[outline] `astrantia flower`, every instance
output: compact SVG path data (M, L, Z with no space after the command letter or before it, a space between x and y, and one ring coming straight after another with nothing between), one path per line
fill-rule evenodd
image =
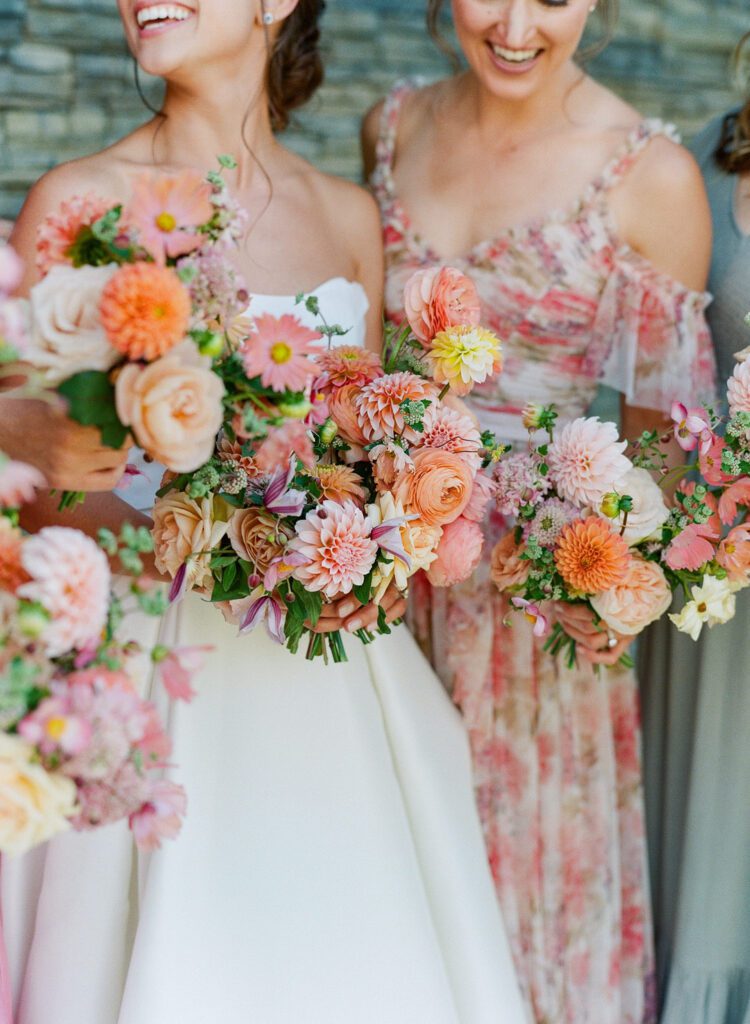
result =
M480 322L480 301L475 285L466 275L452 267L435 267L416 271L408 281L404 291L404 307L407 319L415 335L423 344L428 343L440 332L457 325L474 326Z
M139 242L159 264L164 264L167 258L175 258L191 252L202 244L205 237L196 230L212 218L211 187L199 172L187 169L175 174L145 173L138 176L135 181L132 198L123 212L123 223L137 232Z
M694 641L698 639L704 625L711 627L727 622L734 617L736 606L736 598L729 580L721 580L713 576L705 576L700 586L694 585L691 589L691 598L679 614L670 614L669 618L680 631L689 634Z
M527 453L517 453L501 459L493 468L493 477L496 483L496 500L498 509L504 516L516 516L521 507L528 504L539 504L549 487L549 483L537 470L532 456Z
M434 401L437 396L437 390L433 384L409 372L399 372L382 376L366 385L355 399L360 424L367 441L373 441L395 436L402 436L407 443L413 444L419 441L421 435L412 427L406 425L400 405L406 401ZM332 407L334 418L336 414Z
M137 263L121 267L108 282L103 291L100 304L101 321L111 345L130 359L151 361L163 355L184 339L188 327L191 307L189 294L177 275L171 268L145 263Z
M140 809L130 816L129 822L137 847L143 851L152 851L160 848L162 839L176 837L182 826L182 821L187 809L187 797L183 787L166 779L159 779L152 784L147 801Z
M424 430L416 447L439 449L452 452L459 455L472 469L477 470L481 464L481 459L478 453L482 447L480 433L472 419L458 411L442 404L433 404L427 408L423 420Z
M362 386L379 377L384 373L379 356L369 350L356 346L338 346L320 354L317 360L323 379L323 386L337 388L347 384Z
M46 482L44 476L34 467L25 463L0 457L0 508L10 509L17 508L33 500L37 489L44 489Z
M727 393L730 415L734 416L741 412L750 412L750 358L735 366L732 377L727 381Z
M318 372L317 366L310 358L317 350L315 345L321 338L320 334L302 325L296 317L290 314L285 314L278 318L267 313L255 318L253 330L240 346L239 353L248 378L260 377L263 385L278 392L291 391L303 391Z
M534 517L527 525L525 531L525 538L536 540L541 547L553 549L563 529L570 523L580 517L580 512L574 505L557 498L550 498L542 503L538 508Z
M40 603L52 617L41 637L48 653L53 657L85 645L98 637L105 625L109 603L110 571L106 557L95 542L77 530L53 526L44 528L23 543L22 563L31 580L18 588L19 596Z
M550 476L562 498L566 499L581 507L598 507L604 494L615 489L620 490L619 483L632 466L630 461L623 453L627 445L627 441L618 441L617 429L613 423L599 421L598 417L576 419L564 426L556 435L554 441L550 446L547 459L550 469Z
M297 537L291 541L290 548L307 558L306 563L295 569L293 575L314 592L320 591L329 601L349 593L353 587L361 584L373 565L377 551L377 544L370 536L372 527L359 508L350 500L341 504L324 500L321 505L296 524Z
M360 477L352 468L341 465L316 464L312 474L321 486L322 498L340 503L349 500L362 507L367 496Z
M56 212L49 215L41 222L37 229L36 268L43 277L55 264L70 263L69 251L79 234L82 227L90 226L102 217L113 205L94 193L88 193L83 196L74 196L62 203Z
M476 384L482 383L502 368L501 346L498 338L491 332L481 327L456 326L435 336L426 355L428 365L436 382L449 385L452 391L458 395L467 395Z
M573 590L586 594L598 594L619 582L625 577L630 561L630 557L627 545L621 537L613 532L604 520L596 516L592 516L587 519L574 521L564 528L559 538L555 555L556 565L562 577Z

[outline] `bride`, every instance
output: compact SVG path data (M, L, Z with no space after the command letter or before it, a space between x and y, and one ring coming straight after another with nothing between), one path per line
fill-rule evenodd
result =
M190 801L182 836L137 862L124 830L62 836L37 858L3 866L4 913L17 985L17 1024L47 1024L53 1005L55 1024L250 1024L521 1024L525 1019L488 870L473 798L467 742L458 715L405 628L365 649L353 636L348 642L349 663L327 666L292 656L259 632L242 638L204 601L194 595L173 611L166 628L171 641L214 645L195 703L169 712L175 760ZM133 175L144 169L208 168L225 151L239 159L230 186L252 219L247 238L237 253L238 269L252 288L249 314L299 312L292 295L314 291L328 320L352 326L347 343L379 345L382 278L378 216L372 201L355 186L324 176L280 145L273 134L320 83L317 24L323 0L158 0L118 0L127 41L140 67L167 80L163 113L102 153L55 169L33 188L13 240L32 268L36 226L62 199L91 190L117 200L129 196ZM77 512L79 526L143 518L112 494ZM160 471L154 467L125 498L147 513ZM350 629L373 610L354 612L343 603L334 611ZM390 595L390 617L400 614L398 595Z

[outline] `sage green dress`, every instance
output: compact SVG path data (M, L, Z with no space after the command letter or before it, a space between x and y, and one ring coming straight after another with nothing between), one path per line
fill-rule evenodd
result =
M661 1003L661 1024L750 1024L750 591L739 595L736 618L730 624L704 632L697 644L665 620L653 627L641 644L639 674L642 690L645 786ZM701 132L691 147L702 168L711 204L714 232L714 246L709 289L716 297L708 312L722 382L732 374L734 353L750 343L750 331L743 320L750 307L750 236L741 232L734 213L738 178L722 172L713 159L723 118L719 118Z

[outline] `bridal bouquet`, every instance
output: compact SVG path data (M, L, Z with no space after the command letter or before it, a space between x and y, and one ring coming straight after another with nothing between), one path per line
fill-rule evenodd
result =
M149 614L162 615L167 598L142 579L142 555L152 547L148 531L124 527L120 537L101 530L99 545L77 530L51 526L27 536L18 528L16 508L46 483L34 468L2 457L0 470L0 853L19 854L68 828L92 829L126 817L139 847L155 850L163 839L177 836L187 801L182 787L160 777L170 755L170 743L154 706L140 697L135 680L137 662L145 653L134 643L117 640L117 629L129 603ZM171 697L190 699L190 672L199 667L203 649L158 647L148 653ZM123 570L132 577L126 596L114 595L107 556L118 557Z
M28 339L22 357L37 369L43 383L56 388L67 401L71 419L98 427L104 444L120 448L130 433L150 457L179 473L197 468L210 457L222 419L223 391L219 377L211 372L210 358L220 351L225 331L234 329L247 298L227 259L226 250L241 234L244 219L229 197L220 173L211 173L205 180L198 172L187 170L172 174L145 173L136 179L130 202L116 205L92 194L69 199L39 226L36 265L43 278L32 288L28 304ZM66 495L62 505L72 504L81 495ZM232 166L231 158L220 158L221 166Z
M320 322L313 331L292 315L255 317L251 330L214 365L226 390L224 427L212 458L198 470L169 478L153 510L157 566L174 577L173 598L193 588L209 596L244 633L263 622L272 637L295 653L307 633L307 657L330 654L336 662L347 658L340 633L314 633L323 606L353 592L362 605L380 602L391 583L403 593L416 570L425 569L435 585L446 585L468 576L478 562L483 540L479 522L493 485L481 472L492 445L463 410L447 403L449 390L460 395L501 368L499 340L479 326L479 303L473 284L456 270L443 268L418 274L406 288L411 326L387 330L383 359L363 348L332 343L347 332L339 325L328 324L315 297L297 297ZM389 632L381 607L378 631ZM374 639L368 630L357 633L364 643Z

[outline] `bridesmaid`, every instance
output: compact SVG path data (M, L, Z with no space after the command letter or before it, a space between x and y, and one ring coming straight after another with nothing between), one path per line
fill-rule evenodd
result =
M704 633L697 645L664 622L648 632L640 661L644 710L644 764L663 1024L746 1024L750 1019L750 907L746 893L750 876L750 822L746 810L750 802L750 693L747 670L747 645L750 632L750 599L745 593L738 596L736 619L721 630ZM750 305L750 87L746 103L709 123L691 147L703 171L712 211L714 240L709 286L716 297L708 316L722 380L732 375L735 353L750 343L750 333L743 322Z
M661 424L675 394L711 396L714 386L713 358L704 316L711 222L698 167L667 125L643 117L580 70L574 59L588 18L591 0L452 0L453 22L468 70L423 89L402 82L367 116L363 128L365 164L381 208L387 269L387 315L400 320L402 284L415 269L447 262L471 275L483 301L483 322L505 340L505 372L467 399L475 415L505 441L524 443L521 410L526 402L555 403L565 419L586 414L601 381L622 390L624 431L631 436ZM647 1024L655 1020L654 972L640 768L637 686L633 673L614 667L627 642L596 631L590 617L566 623L580 642L579 665L570 671L542 651L526 623L515 617L511 631L503 624L510 609L489 581L489 558L468 584L440 593L424 585L413 597L417 632L431 643L433 661L463 712L471 734L477 792L491 864L524 992L538 1024ZM443 2L428 0L428 24L434 35ZM504 525L494 517L486 552ZM612 5L600 0L600 13L611 23Z

